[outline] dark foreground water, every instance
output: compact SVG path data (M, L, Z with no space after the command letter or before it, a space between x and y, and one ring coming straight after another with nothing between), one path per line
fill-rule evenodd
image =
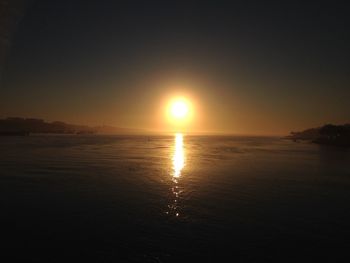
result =
M236 137L201 137L177 135L172 137L59 136L0 137L0 174L1 256L4 262L175 262L202 261L223 262L224 258L233 262L314 262L321 259L331 262L350 259L350 151L340 148L325 147L306 143L296 143L276 138Z

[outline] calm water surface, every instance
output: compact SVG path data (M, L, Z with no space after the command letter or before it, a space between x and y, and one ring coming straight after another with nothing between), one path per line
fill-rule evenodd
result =
M2 252L9 255L12 261L31 262L63 262L88 260L98 262L173 262L194 260L217 262L229 257L232 262L307 262L320 259L332 262L349 259L350 235L350 150L304 143L296 143L278 138L256 137L242 137L188 136L177 134L173 136L146 137L142 136L52 136L0 137L0 189Z

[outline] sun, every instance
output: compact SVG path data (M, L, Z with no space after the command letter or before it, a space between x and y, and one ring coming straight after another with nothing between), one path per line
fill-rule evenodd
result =
M180 96L182 97L173 97L167 101L166 106L166 118L168 125L171 125L169 127L178 131L186 129L188 129L191 124L193 120L194 114L194 109L192 101L189 98Z
M171 105L170 110L171 116L176 119L182 119L186 118L189 112L189 107L186 101L184 100L175 100Z

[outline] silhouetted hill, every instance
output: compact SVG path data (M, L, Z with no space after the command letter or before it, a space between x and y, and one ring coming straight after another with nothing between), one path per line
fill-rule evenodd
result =
M29 118L20 118L17 117L13 118L0 119L0 133L5 135L22 133L45 133L68 134L92 133L96 133L94 129L87 126L67 124L66 123L57 121L49 123L41 119Z
M0 119L0 135L23 135L43 133L60 134L119 134L142 133L144 130L136 129L122 128L111 126L102 126L92 127L80 125L69 124L62 122L58 121L52 122L47 122L41 119L29 118L21 118L16 117L12 118Z
M321 127L313 128L309 129L299 132L293 132L287 137L294 140L309 140L315 143L322 144L334 145L339 146L345 146L350 147L350 124L338 125L328 124Z

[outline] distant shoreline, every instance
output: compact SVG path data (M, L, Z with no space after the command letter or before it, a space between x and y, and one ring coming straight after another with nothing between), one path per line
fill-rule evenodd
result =
M321 127L313 128L298 132L291 132L291 134L285 137L294 141L302 140L303 141L309 141L316 144L325 145L329 145L343 147L350 147L350 124L338 125L328 124Z
M37 134L56 134L81 135L104 134L120 134L139 133L143 133L146 131L139 129L123 128L111 126L97 126L93 127L82 125L68 124L60 121L48 122L41 119L30 118L10 117L11 118L0 119L0 136L23 136Z

